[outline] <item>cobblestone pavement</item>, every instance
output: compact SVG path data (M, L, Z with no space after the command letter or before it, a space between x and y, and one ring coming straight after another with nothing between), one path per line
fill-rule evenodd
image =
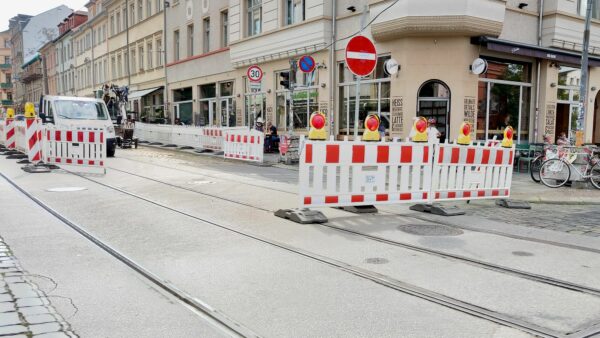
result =
M69 325L53 307L48 299L54 296L45 293L32 281L33 277L46 278L42 276L32 275L22 269L18 261L2 238L0 236L0 337L34 337L55 338L78 337L71 329Z
M545 229L595 237L600 237L600 206L586 205L567 205L545 204L532 203L532 210L507 209L495 205L493 201L482 201L478 202L459 206L465 209L468 215L473 215L504 222L512 224Z

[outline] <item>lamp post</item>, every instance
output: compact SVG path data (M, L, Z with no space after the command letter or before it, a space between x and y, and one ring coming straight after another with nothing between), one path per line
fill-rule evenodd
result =
M169 114L168 93L168 83L167 60L167 19L166 10L170 7L170 3L168 1L164 1L163 8L163 46L162 46L164 57L163 63L165 80L164 91L164 96L163 100L164 108L163 115L166 116ZM170 118L172 124L174 123L174 119Z

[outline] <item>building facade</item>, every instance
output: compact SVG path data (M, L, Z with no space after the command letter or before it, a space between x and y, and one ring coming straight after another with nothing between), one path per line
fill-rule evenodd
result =
M87 12L77 11L63 18L62 22L58 23L59 36L55 41L55 48L58 55L57 60L56 72L58 79L58 94L65 96L77 96L78 81L82 81L83 77L78 77L77 70L77 62L76 40L74 40L74 36L78 28L88 20Z
M544 134L555 139L562 131L573 138L579 109L580 56L586 1L546 0L542 10L535 1L493 0L461 0L450 2L435 0L340 0L336 1L312 0L231 0L228 4L220 1L174 0L166 10L168 102L171 121L177 120L186 124L253 125L258 116L284 130L291 128L299 132L307 131L309 114L317 110L329 112L330 129L337 137L354 135L357 82L344 62L347 37L360 33L372 39L376 45L378 65L372 74L360 80L358 130L361 134L364 118L371 113L379 114L389 137L407 137L416 115L435 119L444 139L455 140L460 124L466 120L474 125L473 136L481 140L500 136L506 125L514 126L518 142L542 141ZM589 98L585 118L585 142L600 143L600 111L597 96L600 85L600 12L594 7L593 14L590 54ZM296 73L297 86L292 93L280 83L288 77L290 59L296 59L303 55L310 55L316 60L318 67L312 74ZM251 64L262 68L264 75L259 84L248 81L246 73ZM398 74L389 75L383 67L390 58L400 65ZM483 71L471 68L475 60L486 65ZM334 33L337 42L332 44Z
M44 77L43 82L44 88L43 93L46 95L58 95L58 78L56 70L57 70L57 54L54 41L50 41L43 46L40 50L41 60L42 58L43 75Z
M107 12L108 22L108 51L109 71L108 78L112 84L129 87L129 114L137 119L150 116L163 116L165 75L164 64L162 55L163 45L163 14L164 0L109 0L104 2L104 6Z
M23 85L23 102L33 102L35 106L39 105L40 99L43 94L45 88L44 85L44 68L42 62L42 56L38 53L23 65L21 67L22 70L21 75L21 82Z
M13 108L13 88L12 77L11 54L11 38L10 31L0 32L0 115L8 108Z

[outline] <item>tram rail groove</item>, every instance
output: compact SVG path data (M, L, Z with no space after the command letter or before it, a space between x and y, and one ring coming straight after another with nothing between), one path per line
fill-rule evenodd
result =
M393 278L327 257L258 235L236 229L209 219L203 218L139 195L135 193L93 179L80 174L67 171L69 173L104 187L121 193L195 220L261 242L304 257L358 277L406 294L482 319L529 333L539 337L567 338L567 336L563 333L531 323L472 304L455 299Z
M201 317L223 332L233 337L262 337L245 326L218 310L178 288L170 282L165 280L153 273L119 251L99 239L79 225L73 222L63 215L45 203L28 192L7 176L0 172L0 176L12 186L47 212L74 230L88 240L148 280L176 298L180 302L203 314Z
M464 263L490 270L558 287L591 295L600 297L600 289L569 282L554 278L495 264L464 256L427 248L364 233L359 231L348 229L328 223L316 224L314 226L321 226L329 228L333 230L350 234L376 241L382 243L436 256L442 258ZM236 204L270 213L275 211L263 208L246 203L195 190L195 189L184 187L174 184L149 177L114 168L110 169L148 180L175 188Z
M484 233L520 240L562 247L575 250L584 251L600 254L600 249L598 249L553 241L505 233L505 232L483 229L443 222L439 220L431 219L414 214L409 214L394 212L385 210L379 212L382 213L411 218L436 224L480 233ZM205 174L159 164L128 158L122 158L129 161L147 165L151 165L171 170L188 173L194 175L208 177L216 179L226 180L225 178L213 176ZM297 193L278 189L271 188L261 185L257 185L237 180L233 180L234 182L267 190L275 191L297 196ZM108 167L109 169L126 173L143 178L148 178L143 176L112 167ZM281 169L284 170L292 170L290 169Z

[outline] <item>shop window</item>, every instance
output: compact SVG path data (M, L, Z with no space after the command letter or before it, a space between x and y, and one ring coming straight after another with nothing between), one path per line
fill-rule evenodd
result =
M359 101L358 128L357 133L360 136L364 130L364 119L370 114L375 114L380 116L382 125L389 133L390 119L390 76L383 71L385 63L391 56L380 56L377 60L376 70L368 76L362 78L358 95ZM357 90L356 81L356 77L346 68L344 63L339 63L339 100L340 118L339 122L340 134L353 135L355 130L355 119Z
M507 126L511 126L516 130L515 140L520 143L527 143L530 137L529 133L531 112L530 102L531 98L530 64L504 60L488 59L488 71L481 75L478 90L478 111L476 125L476 138L482 140L494 138L502 139L504 130Z
M175 124L192 125L193 121L193 100L192 87L188 87L186 88L178 89L173 91L175 114Z
M564 65L560 65L558 72L558 86L556 87L557 93L557 104L555 126L555 137L557 138L563 132L568 136L571 141L575 140L575 135L577 128L577 120L579 112L579 108L580 90L579 85L581 77L581 70L578 68Z
M283 71L275 73L277 94L276 101L276 114L274 123L277 128L281 130L287 130L290 125L290 118L293 118L293 130L307 130L308 126L308 122L310 114L318 110L318 89L317 85L318 81L318 70L311 73L304 73L299 70L296 74L296 83L293 93L281 86L279 79L282 78L282 74L288 74L290 71ZM289 115L293 110L293 116Z

